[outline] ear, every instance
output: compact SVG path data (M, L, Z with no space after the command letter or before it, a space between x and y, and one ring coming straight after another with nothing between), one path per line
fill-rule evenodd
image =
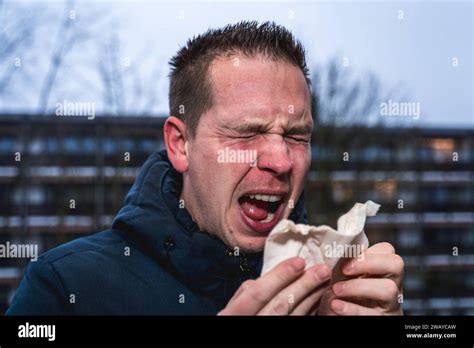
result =
M167 117L164 127L164 134L165 142L169 159L175 170L181 173L187 172L188 168L188 147L186 126L183 121L173 116Z

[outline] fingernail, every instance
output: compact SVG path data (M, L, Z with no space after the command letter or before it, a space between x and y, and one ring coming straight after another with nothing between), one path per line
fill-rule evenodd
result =
M328 279L330 276L330 272L327 266L323 265L324 266L321 266L316 269L316 273L319 278L319 279L324 280Z
M332 305L333 310L340 313L344 312L346 308L346 306L344 302L337 300L333 300Z
M290 264L290 265L293 269L295 272L299 272L303 270L305 267L305 261L301 258L295 258Z
M351 274L354 270L355 269L355 265L354 261L352 261L344 265L343 269L343 273L347 274Z
M343 294L346 284L343 282L339 282L333 285L333 291L337 296L341 296Z

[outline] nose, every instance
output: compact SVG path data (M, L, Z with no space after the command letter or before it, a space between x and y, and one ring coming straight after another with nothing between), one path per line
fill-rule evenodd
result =
M290 157L289 149L284 139L281 135L273 134L268 136L265 140L265 144L260 148L260 152L257 157L257 166L260 170L264 170L271 171L275 175L279 176L287 173L291 170L293 163Z

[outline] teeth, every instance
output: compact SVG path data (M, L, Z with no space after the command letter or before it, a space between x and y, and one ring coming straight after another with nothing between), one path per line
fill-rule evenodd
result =
M277 196L273 196L269 195L270 196L266 196L268 197L268 201L272 202L276 202L282 199L280 198L282 197Z
M254 195L250 195L250 198L253 199L269 202L276 202L281 200L281 197L276 195L271 195L258 194Z
M272 221L272 220L274 217L274 213L268 213L267 219L266 217L264 220L258 221L261 223L267 223L271 221Z

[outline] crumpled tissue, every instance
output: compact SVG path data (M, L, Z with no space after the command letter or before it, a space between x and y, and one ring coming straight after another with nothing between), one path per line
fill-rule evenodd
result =
M281 262L292 257L298 256L305 259L307 269L316 264L325 263L332 271L332 283L343 278L340 269L340 263L341 259L350 257L354 258L363 257L363 252L369 245L364 229L366 217L376 215L380 205L369 200L365 203L356 203L349 212L341 216L337 222L337 230L325 225L317 226L298 224L286 219L279 222L270 233L265 243L263 267L261 274L265 274Z

